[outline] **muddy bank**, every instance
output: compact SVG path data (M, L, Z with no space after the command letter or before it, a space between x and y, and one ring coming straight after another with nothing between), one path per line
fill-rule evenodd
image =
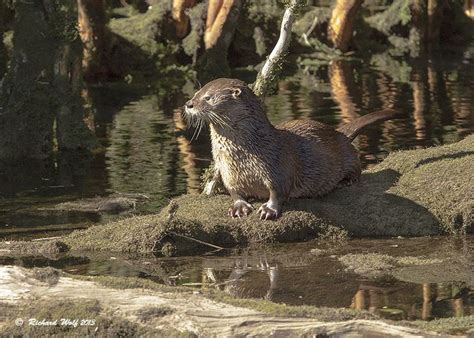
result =
M19 334L27 332L31 334L44 333L69 334L100 332L104 334L134 333L141 334L165 334L169 336L187 336L198 335L227 336L264 335L345 334L349 333L374 334L389 336L407 336L436 335L432 327L438 332L462 332L466 332L473 321L472 316L451 320L450 327L438 322L436 327L429 324L422 330L416 328L417 323L412 323L410 328L383 321L365 312L351 310L285 306L257 300L242 301L226 296L207 295L185 290L172 292L148 281L143 281L141 286L135 278L130 285L126 285L127 278L102 278L87 280L78 280L65 275L58 276L54 270L40 271L6 266L0 268L0 303L2 304L0 318L0 331L9 334ZM33 316L38 319L57 320L66 316L92 321L76 327L59 324L47 327L36 327L29 325L28 320ZM118 289L108 279L123 281ZM18 326L14 323L17 318L23 318L23 325ZM44 279L49 274L54 276L53 280ZM49 311L58 308L61 312Z
M379 165L363 174L360 182L350 187L340 189L323 198L293 200L285 205L283 216L276 221L261 221L255 213L244 219L232 219L227 216L227 209L232 204L228 195L207 196L199 195L185 195L172 200L169 205L156 214L126 218L73 233L61 239L61 243L41 243L42 249L48 251L46 245L52 245L52 250L66 246L73 250L100 250L130 252L161 252L165 255L177 255L196 250L223 247L231 247L237 244L304 241L332 233L331 237L342 237L346 233L353 237L372 236L422 236L463 232L472 233L474 194L474 136L472 135L457 143L438 147L394 153ZM29 248L30 244L21 242L0 242L0 249L21 253ZM254 205L257 209L261 202L255 202Z

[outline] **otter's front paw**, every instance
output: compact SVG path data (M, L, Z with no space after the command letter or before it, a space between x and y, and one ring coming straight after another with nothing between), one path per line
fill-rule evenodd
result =
M241 218L243 216L248 216L248 215L253 209L252 205L242 200L234 201L234 205L229 209L228 215L232 217L237 217Z
M271 207L268 202L263 204L262 205L258 210L259 215L260 213L260 219L265 220L269 220L278 218L280 216L280 212L279 208L275 207Z

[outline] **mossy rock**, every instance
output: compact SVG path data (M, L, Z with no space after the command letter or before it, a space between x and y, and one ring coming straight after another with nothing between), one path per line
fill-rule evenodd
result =
M284 205L283 215L275 221L261 221L255 211L248 217L237 219L228 218L227 212L232 203L228 195L205 196L201 195L184 195L175 199L157 214L132 217L74 232L61 240L73 250L99 250L129 252L161 252L166 255L178 255L212 247L227 247L255 242L287 242L302 241L316 238L329 229L338 228L354 237L387 236L423 236L447 233L473 232L474 180L474 134L455 144L417 150L403 151L389 155L384 161L372 169L363 173L360 182L349 187L337 190L322 198L292 200ZM16 243L7 245L0 243L0 249L4 248L17 251L24 246L26 251L28 245ZM260 202L253 202L255 208L259 208Z

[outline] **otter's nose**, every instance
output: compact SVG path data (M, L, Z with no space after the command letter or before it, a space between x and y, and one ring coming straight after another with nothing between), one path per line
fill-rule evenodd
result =
M191 109L193 108L193 104L191 100L190 100L188 101L187 101L185 105L187 107L185 108Z

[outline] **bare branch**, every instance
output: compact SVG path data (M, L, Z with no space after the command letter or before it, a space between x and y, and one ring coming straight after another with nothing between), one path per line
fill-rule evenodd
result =
M253 87L254 93L258 96L265 96L272 83L277 79L282 67L282 62L287 52L291 39L291 32L293 23L297 15L297 9L307 4L305 0L290 0L285 11L281 25L279 38L275 46L258 75Z

